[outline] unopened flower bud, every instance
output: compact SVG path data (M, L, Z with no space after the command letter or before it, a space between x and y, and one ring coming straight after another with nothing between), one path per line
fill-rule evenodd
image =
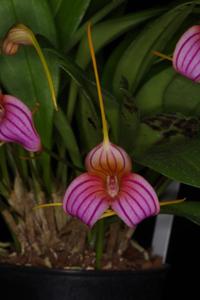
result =
M29 28L22 24L18 24L10 29L4 39L2 43L2 53L6 55L14 55L16 54L18 50L20 45L34 45L34 36L32 32L31 32Z

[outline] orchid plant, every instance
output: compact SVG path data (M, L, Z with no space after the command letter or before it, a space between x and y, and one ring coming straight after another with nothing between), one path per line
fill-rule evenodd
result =
M105 230L116 223L121 224L120 219L134 232L138 224L146 218L162 213L171 213L184 216L200 224L200 203L171 199L165 202L161 200L167 186L173 180L200 187L197 153L200 146L198 135L200 126L198 114L199 96L200 56L199 45L200 25L192 26L181 34L182 25L194 19L199 2L193 1L176 6L135 12L129 15L122 11L117 13L117 8L125 5L126 1L120 0L103 5L97 12L91 1L79 1L79 9L73 5L73 1L61 1L59 6L53 1L44 1L45 5L38 1L30 5L24 0L23 13L18 2L14 4L18 16L16 25L15 15L9 22L3 21L1 36L0 79L2 90L0 97L0 177L0 211L11 231L15 247L20 255L28 256L28 263L33 252L49 267L54 264L50 258L49 248L57 258L59 252L67 248L72 254L89 247L96 248L96 266L100 268L100 261L104 247ZM38 24L34 19L26 20L31 9L34 16L46 16ZM116 39L116 49L103 49L112 39ZM92 60L95 82L88 70L90 59ZM189 98L183 101L180 87L184 88ZM101 75L101 84L95 55L97 51ZM7 9L6 3L0 7L0 16ZM69 22L63 12L70 8ZM173 57L161 53L173 50ZM10 251L4 248L0 253L7 255ZM111 12L116 14L116 18L109 18ZM93 28L91 35L91 24L88 20L92 20ZM171 60L169 64L162 59ZM109 56L104 62L104 55Z

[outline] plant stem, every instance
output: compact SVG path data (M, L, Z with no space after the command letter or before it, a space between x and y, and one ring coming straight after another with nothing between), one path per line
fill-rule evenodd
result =
M97 225L97 232L96 249L96 269L98 269L98 271L101 267L101 261L103 253L104 239L104 220L100 220Z
M17 146L16 148L17 145L10 145L9 143L6 145L7 151L9 162L9 167L10 165L14 173L15 173L19 174L23 181L26 186L29 186L28 181L28 179L23 172L23 169L21 165L21 159L19 159L18 155L18 151L16 150Z
M40 199L39 201L39 197L41 190L41 188L38 180L39 180L40 177L37 171L37 170L34 159L31 159L35 156L34 155L33 153L30 153L30 166L32 178L33 188L34 197L35 197L37 203L39 203Z
M5 153L5 149L1 147L0 150L0 161L1 163L0 168L1 172L5 185L9 186L10 188L10 180L9 176L8 171L7 161Z
M77 84L73 81L71 79L71 82L69 92L67 107L66 116L67 114L67 119L71 124L73 116L77 97L78 95L78 89Z

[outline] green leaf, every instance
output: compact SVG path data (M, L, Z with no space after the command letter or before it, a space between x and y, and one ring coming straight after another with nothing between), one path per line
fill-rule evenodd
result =
M178 216L184 217L197 224L198 225L200 225L200 202L186 201L184 202L179 204L169 205L161 207L161 213L166 214L172 214Z
M97 25L92 28L92 36L95 49L95 53L108 43L116 38L121 34L149 19L156 15L160 13L160 9L149 10L129 15L124 17L113 19L109 21L103 22ZM84 69L86 68L91 59L89 50L88 45L87 36L85 35L80 44L77 56L77 60L78 65ZM77 97L77 90L73 83L70 89L68 102L67 113L69 120L72 118L74 110ZM117 120L118 111L112 108L112 111L115 111L115 122L116 120L115 126L112 122L112 118L110 121L113 132L116 124L119 124L119 120ZM110 112L106 109L108 116L112 116ZM115 132L115 140L117 140L117 135Z
M145 83L138 92L136 96L136 104L142 116L146 116L155 114L164 110L163 107L163 103L165 95L166 90L169 85L174 78L175 76L175 72L172 67L165 69L154 76ZM171 100L173 103L174 99L174 94L172 95L171 93ZM179 91L179 90L175 91L178 95Z
M121 102L120 109L119 122L120 126L118 126L119 140L118 144L119 143L128 153L132 153L135 143L136 136L139 129L139 116L138 111L135 105L134 100L130 94L125 90L123 90L123 98Z
M50 0L50 2L55 19L57 30L59 35L60 41L62 47L66 46L70 41L82 20L87 9L91 1L91 0L59 0Z
M104 69L103 67L102 80L101 78L102 87L106 89L111 92L113 91L112 83L115 72L117 66L116 61L119 61L123 53L130 43L132 37L129 36L123 40L112 52L110 56L105 64Z
M131 153L133 157L133 160L136 160L137 156L140 157L141 157L144 152L145 152L151 147L162 140L163 136L162 137L162 132L159 132L159 131L152 128L146 124L142 123L140 123L137 130L137 134L135 136L135 143L134 143L132 151L130 151L130 155Z
M200 166L200 154L199 156L200 148L200 138L180 138L175 141L166 143L162 145L156 145L146 151L145 153L141 154L137 152L134 157L137 162L154 170L171 179L193 186L200 187L200 178L199 174Z
M93 102L82 94L81 94L77 102L75 114L77 124L79 133L80 144L81 144L82 155L84 155L94 147L102 141L102 133L101 128L100 121L94 106Z
M75 63L67 57L63 57L61 54L54 50L49 49L48 51L54 55L57 60L58 65L69 75L80 89L83 94L84 103L89 100L90 104L90 107L95 105L99 114L99 103L98 101L96 84L86 76L85 72ZM120 126L118 121L119 113L119 105L115 98L111 94L104 90L103 89L103 94L108 121L111 127L111 133L115 142L117 141L118 137L118 126ZM85 106L79 103L79 109L83 108L83 110L89 110L83 107ZM79 112L81 116L85 114L84 112Z
M35 117L36 121L36 126L40 134L43 144L49 148L51 146L51 142L53 113L53 107L47 81L40 61L34 50L31 46L24 46L14 57L0 56L0 80L7 92L14 95L22 100L31 108L33 108L37 101L40 103L40 107ZM2 38L11 26L16 23L23 23L31 28L36 33L38 33L46 37L52 44L56 45L57 43L56 33L53 20L48 6L45 0L44 1L36 0L32 1L20 0L2 0L0 7L0 16L1 20L0 35ZM39 160L42 164L43 177L46 183L50 187L50 157L44 153ZM54 61L50 55L46 56L54 82L56 87L58 83L58 69Z
M172 67L169 67L160 72L155 75L144 84L139 91L136 96L136 104L140 111L143 117L156 114L161 112L170 113L178 112L183 114L187 116L200 116L200 85L190 80L175 72Z
M92 28L92 37L96 53L103 47L110 42L118 37L122 34L144 22L153 17L159 14L164 9L150 9L145 11L139 12L122 17L113 19L100 23L96 25ZM81 42L78 53L77 57L77 61L78 65L85 69L89 62L90 62L91 58L88 46L87 36L85 35Z
M53 45L56 45L57 38L54 24L50 10L46 0L41 1L39 0L32 0L28 1L24 0L1 0L0 11L1 26L0 27L0 36L3 37L9 29L12 26L17 23L22 23L30 27L34 33L38 33L44 36L49 39Z
M126 78L129 84L129 88L131 92L135 91L141 81L143 77L147 72L155 59L155 58L152 54L153 49L162 52L162 51L182 24L183 22L192 11L193 5L183 5L169 11L154 21L149 23L147 27L140 33L136 39L134 39L119 61L113 81L113 87L116 95L120 95L120 87L122 78Z
M80 93L78 102L76 106L75 114L77 125L77 129L79 132L79 142L81 145L82 155L84 155L90 150L97 144L101 142L102 136L100 121L95 106L98 105L96 85L93 81L89 80L81 68L80 68L72 61L68 57L64 57L56 51L52 50L48 50L54 55L57 60L58 65L67 73L80 89ZM106 107L110 113L112 108L116 108L112 101L115 101L103 91L105 97L106 103ZM115 118L115 111L110 114L111 118Z
M98 11L102 9L104 6L110 2L110 0L92 0L91 3L90 7L89 8L89 12L88 10L89 15L93 15L94 14ZM113 0L111 1L114 2Z
M125 0L115 0L113 1L105 1L108 2L105 6L100 9L96 10L95 8L96 13L94 15L93 12L91 17L90 18L91 13L91 9L90 11L91 6L91 4L89 8L89 12L86 17L87 20L86 20L84 24L81 25L71 38L71 39L66 48L66 50L69 50L70 49L80 41L82 37L86 32L87 25L88 23L88 18L92 23L93 25L97 23L107 16L108 14L118 7L123 3L127 1ZM95 5L97 8L96 4L96 0L95 1ZM102 0L101 0L101 4L103 3Z
M58 131L62 139L62 143L65 147L67 150L73 164L78 167L82 167L82 160L81 156L73 131L64 114L60 108L59 111L55 113L54 117L54 121L56 128Z
M186 115L193 115L200 116L200 84L188 79L178 74L177 74L171 78L171 82L168 85L163 96L163 103L164 109L166 112L170 112L177 111L182 113Z

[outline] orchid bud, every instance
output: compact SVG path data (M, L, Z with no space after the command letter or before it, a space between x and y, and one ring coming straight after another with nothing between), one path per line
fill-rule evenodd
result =
M14 55L16 54L18 50L20 45L33 45L33 41L34 37L32 33L27 27L22 24L18 24L10 29L7 34L3 41L2 46L2 50L3 54L8 55Z

